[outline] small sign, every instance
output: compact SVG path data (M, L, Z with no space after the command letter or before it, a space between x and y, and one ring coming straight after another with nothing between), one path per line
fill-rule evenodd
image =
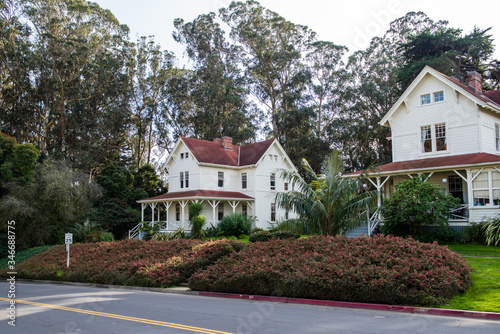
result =
M73 242L73 234L71 233L66 233L65 236L65 244L72 244Z

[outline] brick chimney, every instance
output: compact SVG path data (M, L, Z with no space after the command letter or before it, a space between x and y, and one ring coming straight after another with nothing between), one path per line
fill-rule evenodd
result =
M469 71L468 73L467 71L468 81L468 86L474 90L479 93L482 93L482 78L481 74L476 71Z
M232 139L231 137L223 136L222 139L222 146L227 150L233 150L232 147Z

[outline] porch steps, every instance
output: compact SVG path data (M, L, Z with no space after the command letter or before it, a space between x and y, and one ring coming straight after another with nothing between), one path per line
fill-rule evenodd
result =
M346 236L349 238L353 238L361 236L368 235L368 228L366 224L353 229L349 230L346 232Z

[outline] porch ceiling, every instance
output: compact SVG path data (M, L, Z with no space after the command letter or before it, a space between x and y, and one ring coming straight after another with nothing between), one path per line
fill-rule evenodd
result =
M476 153L474 154L470 154L450 156L404 161L390 163L375 167L373 170L366 171L368 175L391 175L437 171L442 171L475 167L479 167L500 165L500 156L486 153ZM347 177L356 176L360 175L363 171L360 171L344 175Z
M145 203L164 202L178 200L206 200L210 199L229 200L252 201L254 200L254 198L245 194L238 192L223 191L201 190L189 190L191 191L176 192L168 193L154 197L146 199L138 200L137 203Z

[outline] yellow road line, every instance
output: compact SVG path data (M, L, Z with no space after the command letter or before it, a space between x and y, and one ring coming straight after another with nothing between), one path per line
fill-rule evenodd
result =
M160 326L180 329L190 331L201 333L214 334L234 334L232 333L226 332L202 328L173 323L159 321L153 320L119 315L88 310L74 308L42 303L34 302L25 300L13 299L17 303L19 303L37 306L55 309L68 311L87 314L130 321ZM0 297L0 300L7 301L11 302L11 299Z

